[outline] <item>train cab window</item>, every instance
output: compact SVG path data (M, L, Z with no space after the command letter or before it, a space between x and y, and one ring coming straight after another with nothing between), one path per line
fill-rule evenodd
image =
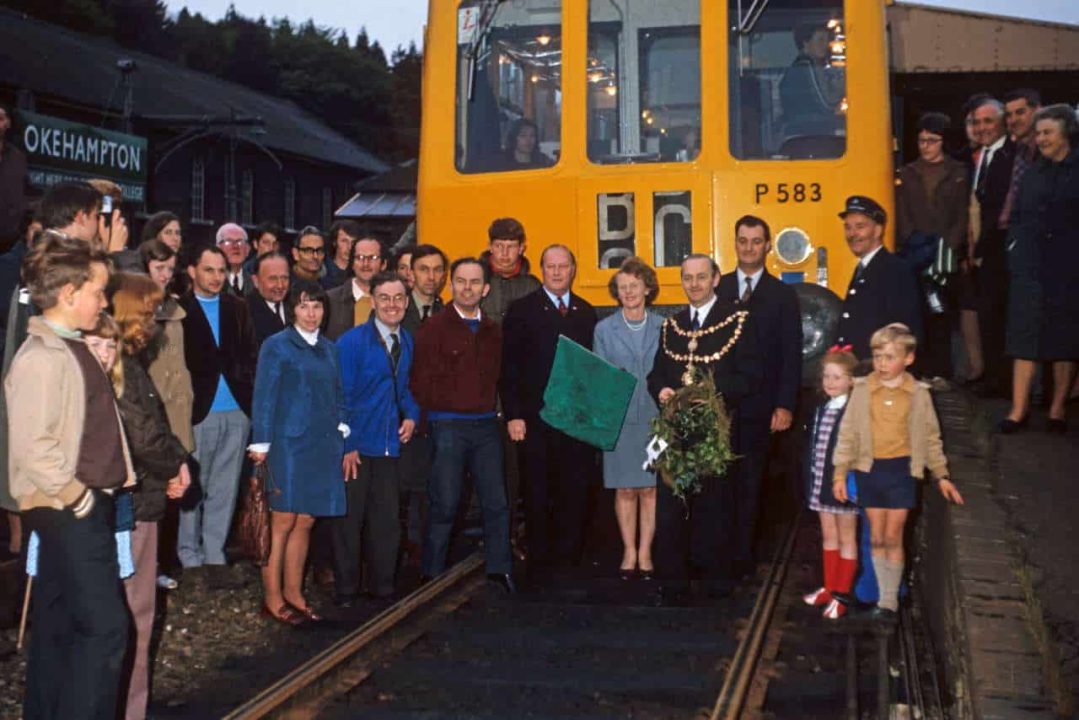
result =
M602 164L689 161L697 157L700 147L701 89L700 60L700 0L590 0L588 50L586 75L587 89L588 157L592 162Z
M463 0L458 10L457 53L456 149L455 166L462 173L498 172L546 168L556 164L560 153L561 119L561 0L515 0L511 3L486 0Z
M731 154L740 159L801 159L842 157L846 148L846 41L842 0L767 0L751 3L740 0L729 0L730 50L729 117Z

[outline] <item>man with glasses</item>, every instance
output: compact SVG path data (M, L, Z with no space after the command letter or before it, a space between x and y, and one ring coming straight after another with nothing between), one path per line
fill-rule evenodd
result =
M227 274L224 291L241 298L253 291L250 272L244 266L250 251L247 233L240 225L233 223L226 223L219 228L216 234L216 244L223 252L227 259Z
M325 270L323 261L325 256L326 248L325 238L318 228L311 226L307 226L300 230L292 250L293 264L292 272L293 276L293 282L301 280L318 283Z
M363 562L366 591L378 598L392 596L400 535L398 485L398 460L402 446L410 441L421 412L409 389L409 376L413 355L413 338L400 326L408 303L407 288L395 273L377 273L368 284L374 314L367 321L343 334L337 341L347 419L352 434L346 439L343 469L346 481L347 514L333 520L335 603L341 607L353 607L361 587L360 566ZM354 254L365 252L354 247Z
M328 319L325 332L328 339L335 340L352 328L364 324L368 319L372 311L371 283L375 275L385 270L386 264L385 252L381 242L369 236L358 238L352 245L350 264L352 275L351 281L328 291Z

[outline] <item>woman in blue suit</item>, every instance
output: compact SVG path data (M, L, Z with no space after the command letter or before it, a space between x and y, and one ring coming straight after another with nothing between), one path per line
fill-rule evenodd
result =
M646 456L646 447L652 434L650 423L658 410L647 388L647 375L651 370L658 346L663 319L645 308L657 297L659 288L655 271L639 258L632 257L625 260L608 285L610 293L619 303L620 309L597 324L594 337L595 352L610 363L633 374L638 380L615 449L603 455L604 487L615 490L615 511L624 547L620 576L628 581L638 573L644 579L651 579L654 571L651 555L651 546L655 531L656 493L655 473L641 468Z
M257 367L252 414L252 444L249 449L253 462L267 464L272 514L270 557L262 572L264 591L263 613L291 626L321 619L304 598L302 585L311 529L316 516L339 516L345 513L345 481L342 468L343 442L348 433L336 346L320 334L327 300L323 287L300 281L291 288L285 307L293 325L267 338L261 347Z

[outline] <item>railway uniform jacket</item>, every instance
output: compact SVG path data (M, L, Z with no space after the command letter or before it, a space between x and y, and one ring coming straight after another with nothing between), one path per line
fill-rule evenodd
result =
M769 421L775 408L785 408L793 413L796 408L801 382L802 356L802 332L800 310L797 296L791 287L771 275L765 270L758 279L747 306L758 343L762 363L763 375L759 390L743 399L738 407L742 420ZM723 275L717 288L717 294L722 301L743 308L739 299L739 286L737 272Z
M856 379L840 425L832 459L834 470L833 481L845 480L850 469L870 473L873 463L873 443L870 400L873 392L882 385L874 374ZM905 373L902 389L912 394L908 421L909 443L911 452L910 473L914 478L923 479L927 466L936 479L948 477L947 460L943 450L939 424L928 385L914 379L909 373Z
M717 392L722 396L728 413L734 421L742 401L760 390L763 376L763 369L756 330L751 316L743 323L741 335L730 351L717 361L709 364ZM688 338L666 327L666 337L661 330L661 339L648 380L648 390L659 406L659 393L665 386L676 390L683 386L682 377L687 364L667 356L666 349L681 355L687 354ZM699 339L695 355L707 355L719 351L730 339L737 325L733 322L728 326ZM701 324L702 331L721 323L741 308L718 298ZM691 326L690 311L688 307L666 321L688 331Z
M4 384L9 420L9 455L7 459L11 494L22 511L38 508L61 510L78 502L87 488L75 475L83 435L86 410L86 390L81 367L66 342L51 329L40 315L29 319L27 338L16 355ZM127 474L119 483L126 487L134 485L135 475L118 410L116 422L121 423L120 435Z
M946 156L941 163L943 175L932 196L928 196L923 174L927 164L920 159L903 166L899 171L896 192L896 224L897 242L902 244L915 232L942 237L949 247L964 255L969 219L968 205L970 190L969 169L962 163Z
M898 322L906 324L917 338L922 339L922 299L917 279L907 264L882 246L857 279L850 282L837 327L837 343L841 345L851 344L855 355L860 361L871 358L869 340L875 331L891 323Z
M191 291L180 298L180 304L187 314L183 321L185 359L191 375L194 394L192 421L196 425L202 422L209 413L220 378L223 376L234 398L244 414L250 416L257 352L254 331L246 304L242 299L224 292L220 293L220 343L215 342L210 324L197 299Z
M338 357L349 426L351 433L345 441L344 453L355 451L370 457L399 457L401 445L397 433L402 421L409 418L418 424L421 410L409 390L409 376L414 353L413 338L402 328L397 328L401 352L395 374L388 350L384 345L373 314L367 322L348 331L337 340Z
M506 420L535 418L543 406L543 397L553 364L559 336L563 335L591 351L593 344L593 336L597 318L594 308L579 296L570 293L568 314L563 317L542 287L511 304L503 322L503 346L500 391Z
M422 324L427 321L421 319L421 311L415 300L415 295L410 292L408 305L401 323L404 328L415 338ZM432 305L428 320L432 318L443 310L444 304L441 298L436 296Z

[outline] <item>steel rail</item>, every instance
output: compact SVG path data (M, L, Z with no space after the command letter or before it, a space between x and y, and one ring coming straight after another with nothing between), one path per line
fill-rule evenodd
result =
M483 567L484 561L482 552L476 552L453 566L446 572L399 601L274 683L252 698L224 716L224 720L253 720L264 717L307 688L376 639L395 627L398 623Z
M710 716L711 720L732 720L740 715L762 651L766 633L769 627L785 578L801 515L800 510L788 527L785 539L775 553L767 576L763 582L752 611L746 633L739 644L733 657L722 687Z

